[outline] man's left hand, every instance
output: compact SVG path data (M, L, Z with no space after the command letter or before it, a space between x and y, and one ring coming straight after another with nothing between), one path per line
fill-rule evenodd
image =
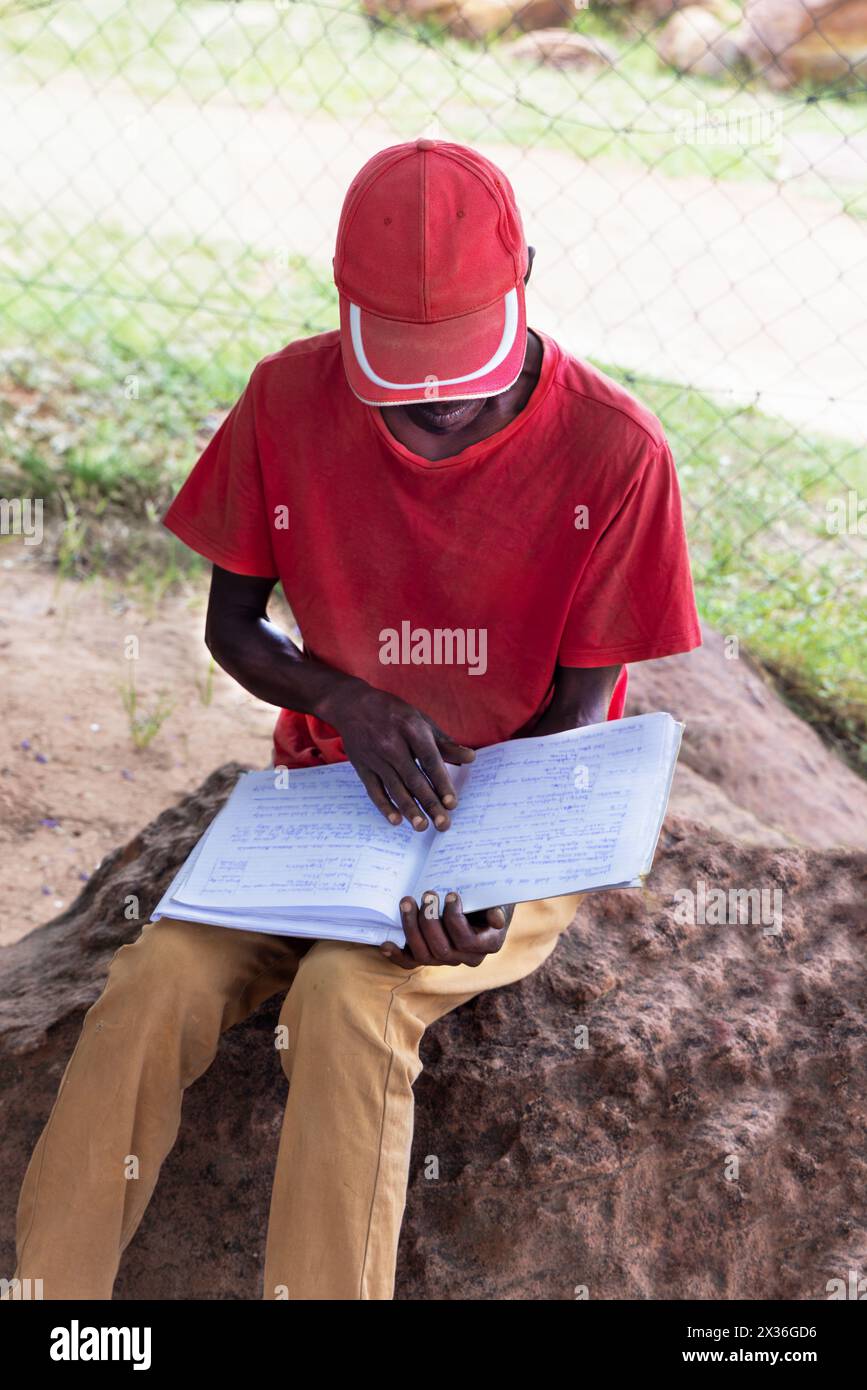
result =
M436 892L424 892L419 906L410 898L401 899L401 921L406 939L406 948L402 950L393 943L385 943L379 948L389 960L407 969L433 965L458 965L479 966L486 956L501 950L514 910L514 904L464 914L459 893L447 893L441 914Z

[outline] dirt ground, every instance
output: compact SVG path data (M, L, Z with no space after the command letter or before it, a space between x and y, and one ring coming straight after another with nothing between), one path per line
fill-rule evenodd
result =
M73 899L104 854L201 781L217 764L232 759L264 767L269 761L273 710L249 696L219 669L214 670L209 700L209 657L203 643L205 586L163 602L156 614L107 582L60 582L31 565L6 558L0 571L0 661L2 668L0 767L0 868L5 908L0 929L0 944L7 944L56 914ZM133 667L136 691L146 714L154 709L161 691L172 708L148 747L136 748L122 697ZM138 638L138 660L127 659L130 637Z

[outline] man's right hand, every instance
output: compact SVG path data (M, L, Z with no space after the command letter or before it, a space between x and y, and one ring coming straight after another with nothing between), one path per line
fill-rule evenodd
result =
M354 767L375 806L396 826L405 817L417 831L427 830L430 819L438 830L447 830L457 797L444 763L460 765L473 762L475 751L455 742L427 716L403 700L357 680L341 681L320 700L316 713L340 733L346 755Z

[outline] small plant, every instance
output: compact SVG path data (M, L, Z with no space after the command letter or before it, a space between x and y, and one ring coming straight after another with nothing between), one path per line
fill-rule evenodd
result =
M214 676L216 668L216 664L212 656L209 662L206 675L204 680L197 679L197 687L201 703L206 707L211 705L213 697L214 681Z
M87 536L87 524L75 502L65 488L58 487L64 510L64 518L57 544L57 560L59 577L69 579L77 577L81 570L81 562Z
M120 689L122 704L127 716L130 735L137 750L147 748L159 732L162 726L173 710L173 702L168 701L165 691L158 692L153 709L147 710L141 705L134 678L131 672L129 684Z

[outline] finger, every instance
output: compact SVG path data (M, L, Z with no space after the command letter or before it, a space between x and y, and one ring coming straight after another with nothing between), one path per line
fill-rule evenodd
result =
M442 805L446 810L454 808L457 804L457 796L432 730L427 724L420 733L412 740L411 747L414 754L434 789Z
M451 942L440 917L438 895L432 891L427 891L422 895L421 906L418 916L419 927L427 948L436 963L453 965L463 963L460 952L456 951ZM477 954L474 950L469 954Z
M394 943L389 942L380 945L380 951L388 960L404 969L410 970L419 969L419 964L407 950L398 948Z
M413 798L395 769L386 764L377 767L378 774L390 799L416 831L425 831L430 823Z
M410 898L403 898L400 903L401 923L406 940L406 948L418 965L431 965L436 963L427 946L421 932L418 920L418 909L414 900Z
M459 951L486 954L494 953L501 948L506 934L505 915L501 908L491 908L485 912L483 925L479 926L470 920L464 912L459 893L448 893L445 899L443 918L444 927L454 948Z
M370 799L376 808L394 825L401 825L403 817L386 794L383 784L376 774L354 764L357 773L365 788Z
M465 914L467 920L477 933L488 926L503 934L511 919L511 914L504 907L493 907L487 909Z
M476 755L474 750L457 742L435 725L431 725L433 734L441 755L446 762L459 765L470 763L474 760Z
M406 771L398 770L405 785L422 810L428 813L437 829L444 830L448 828L450 819L446 810L428 779L414 762Z

